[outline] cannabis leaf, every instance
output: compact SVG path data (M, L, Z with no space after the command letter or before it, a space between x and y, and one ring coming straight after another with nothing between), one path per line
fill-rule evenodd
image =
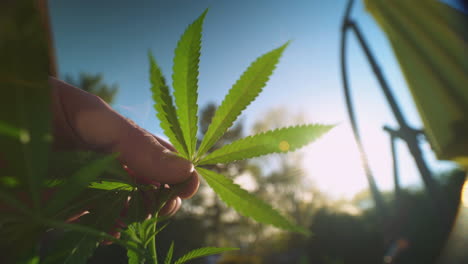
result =
M176 260L177 261L173 264L182 264L190 260L201 257L218 254L228 251L239 250L239 248L227 248L207 247L203 247L205 248L201 248L193 250L189 252L180 258Z
M306 230L291 223L269 205L241 188L231 180L222 175L206 169L198 168L198 171L203 177L209 185L227 205L233 207L236 211L245 216L247 216L259 222L273 225L279 228L306 234Z
M227 130L233 123L241 113L260 93L268 80L288 43L286 43L280 47L263 55L253 62L240 78L233 86L217 110L200 145L197 155L200 156L206 153Z
M241 139L214 151L203 158L198 163L198 165L202 165L233 162L233 161L255 157L265 155L272 153L279 153L293 151L317 139L330 130L334 126L326 125L318 125L306 125L283 128L265 132L260 134Z
M232 125L242 112L260 93L268 81L289 42L261 56L253 62L232 87L215 113L213 118L198 149L196 151L198 110L197 101L198 79L198 68L200 53L202 26L207 10L187 28L181 37L176 48L172 75L176 110L174 108L170 94L161 72L154 59L150 54L152 91L162 128L173 143L178 152L187 159L191 160L212 189L219 195L224 202L242 214L263 223L271 224L277 227L304 233L308 233L302 228L298 227L291 223L269 205L245 191L224 176L198 166L220 163L224 163L275 153L293 151L317 139L333 127L325 125L306 125L277 129L242 139L225 146L206 155L210 149Z
M166 136L183 157L188 158L187 152L187 148L182 131L180 127L179 121L177 118L176 110L173 104L172 98L170 95L169 88L156 61L151 53L149 53L150 69L151 90L155 104L154 106L157 112L157 116L160 121L160 124Z
M126 183L110 181L101 181L99 182L91 182L89 186L89 188L95 189L108 190L117 190L115 189L131 191L134 187Z
M122 206L128 195L127 191L115 192L117 193L106 191L107 196L93 202L93 207L90 213L86 214L80 218L80 225L64 223L60 220L57 228L64 228L65 232L60 238L56 240L51 251L52 253L47 256L43 263L64 263L68 264L81 263L86 263L86 261L93 253L102 239L103 235L110 236L98 230L106 230L112 225L119 214ZM47 223L52 223L51 226L57 225L50 220L46 220Z
M145 249L145 254L140 254L129 247L127 250L127 255L129 259L129 264L136 264L145 263L146 260L151 260L150 252L147 249L148 245L157 234L165 228L169 224L167 223L160 227L155 230L153 228L156 223L162 219L154 216L153 218L147 219L141 222L135 222L129 225L122 235L127 238L135 245L142 249Z
M82 168L70 177L58 190L53 197L47 206L45 211L49 214L52 214L63 208L68 203L88 187L88 185L98 177L106 168L113 160L115 160L116 155L110 155L103 158L98 159L93 162Z
M173 84L175 100L177 108L177 112L190 160L195 151L198 122L197 114L198 110L197 100L198 94L198 68L200 53L201 38L202 26L207 10L205 10L202 15L189 26L181 37L175 50L173 70Z

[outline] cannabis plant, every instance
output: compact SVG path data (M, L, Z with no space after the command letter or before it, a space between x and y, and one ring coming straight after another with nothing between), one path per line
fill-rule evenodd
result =
M198 172L206 182L225 203L241 214L262 223L269 224L282 229L306 234L307 230L292 223L269 205L263 201L248 193L230 179L206 168L205 166L232 162L274 153L282 153L295 150L318 138L333 127L328 125L311 124L282 128L247 137L233 142L211 152L209 151L215 144L232 125L242 112L259 94L266 84L288 43L281 46L261 56L251 64L232 87L216 111L200 144L197 147L198 119L198 68L200 53L203 22L207 12L207 10L187 28L180 39L175 50L172 80L173 92L173 98L160 68L150 52L149 56L151 89L159 121L164 132L177 151L178 155L192 162ZM176 185L171 187L175 190L181 187Z

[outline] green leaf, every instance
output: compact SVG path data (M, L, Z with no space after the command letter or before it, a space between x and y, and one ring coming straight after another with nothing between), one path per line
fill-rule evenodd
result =
M265 54L252 63L230 90L217 110L197 152L197 157L199 157L206 153L227 130L233 123L241 113L259 94L262 90L276 66L284 50L287 46L289 42L280 47Z
M144 254L140 254L131 249L127 249L127 255L129 258L129 264L139 264L151 259L151 253L148 245L154 236L155 236L166 227L168 223L164 225L156 230L153 229L156 222L160 221L160 218L152 217L154 218L147 219L141 222L135 222L129 225L126 230L121 233L128 238L134 245L138 247L142 250L144 250Z
M166 256L166 258L164 264L171 264L172 260L173 253L174 247L174 243L172 240L170 247Z
M91 182L91 185L90 183L89 188L105 190L116 190L114 189L125 190L130 191L134 189L134 187L128 184L120 182L106 181L101 181L99 182Z
M238 250L240 249L238 248L227 248L207 247L203 247L205 248L201 248L193 250L189 252L177 260L174 264L181 264L193 259L206 256L218 254L229 251Z
M372 0L364 0L367 9L385 33L397 58L424 125L424 129L432 148L439 159L450 159L458 162L462 165L468 165L468 119L466 114L468 110L468 62L466 54L468 47L466 22L468 18L467 14L441 1L414 1L396 0L392 1Z
M46 208L47 215L53 214L57 212L67 205L71 201L87 188L90 183L91 182L97 179L97 178L115 158L115 155L109 155L109 156L96 160L88 165L82 168L69 178L63 185L59 187L57 191L52 198Z
M173 70L173 84L175 100L177 108L177 113L187 148L189 159L191 159L195 151L198 126L197 116L198 108L197 102L198 92L198 68L200 53L202 25L207 11L205 10L202 15L189 26L181 37L175 50Z
M181 128L177 117L176 110L173 104L172 98L164 77L156 61L151 53L149 53L150 69L150 73L151 89L153 96L155 110L157 111L157 116L160 121L160 125L168 139L176 149L183 157L187 158L187 148Z
M140 229L141 224L139 223L132 223L134 224L128 225L128 227L122 233L121 231L122 237L123 237L130 240L129 244L130 243L131 243L137 247L141 248L142 250L145 248L140 238ZM146 258L145 254L141 254L129 248L127 249L128 263L131 264L144 264L146 259Z
M233 161L255 157L273 153L282 153L295 150L317 139L334 127L330 125L312 125L305 125L283 128L269 131L252 136L247 137L234 142L214 151L203 158L201 160L198 164L202 165L233 162Z
M54 226L65 229L65 234L61 239L57 240L49 255L48 254L45 263L86 263L86 261L93 253L102 239L109 239L111 236L101 230L109 231L122 210L122 206L127 198L128 192L123 191L119 192L113 192L107 191L107 196L94 203L90 213L80 217L80 224L70 224L59 221L49 221L52 228ZM118 241L122 244L126 245L124 241Z
M219 196L227 205L235 209L236 211L245 216L250 217L258 222L272 225L282 229L308 234L308 231L301 227L295 225L291 223L277 211L263 201L249 193L231 180L222 175L206 169L201 168L197 168L197 171L201 174L208 184Z
M99 239L95 238L97 237L88 236L78 232L69 232L60 238L60 242L50 255L41 262L47 264L60 263L75 264L81 264L86 263L88 259L92 256L99 244Z
M8 136L19 141L21 141L23 137L23 142L24 140L24 135L22 138L21 134L22 135L21 130L6 123L0 120L0 135Z
M142 258L139 254L132 250L129 249L127 250L128 264L143 264L144 262L144 258Z

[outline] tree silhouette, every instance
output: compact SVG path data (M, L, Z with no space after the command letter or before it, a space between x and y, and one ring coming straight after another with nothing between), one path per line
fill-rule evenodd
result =
M75 79L70 75L66 75L64 79L68 83L74 86L90 93L94 94L98 96L105 101L110 104L112 104L118 91L118 85L115 84L109 85L103 82L103 75L100 73L95 74L85 73L80 73L79 77Z

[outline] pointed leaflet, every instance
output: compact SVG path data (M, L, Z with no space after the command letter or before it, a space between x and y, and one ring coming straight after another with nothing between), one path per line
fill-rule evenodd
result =
M218 254L228 251L237 250L239 250L239 248L227 248L207 247L203 247L205 248L201 248L193 250L189 252L177 260L174 264L182 264L190 260L201 257Z
M284 50L287 46L289 42L282 46L261 56L255 61L248 68L230 90L217 110L199 148L197 155L200 156L207 152L226 131L233 123L241 113L258 95L266 84Z
M241 139L214 151L203 158L201 160L198 164L201 165L221 163L226 163L238 160L260 156L272 153L279 153L293 151L317 139L330 130L334 126L326 125L304 125L300 126L289 127L268 131L257 135L251 136Z
M206 169L201 168L197 168L197 171L201 174L208 184L227 205L233 207L236 211L245 216L250 217L258 222L272 225L282 229L304 233L308 231L291 223L278 212L269 205L241 188L231 180L222 175Z
M173 253L174 247L174 243L172 240L170 247L166 256L164 264L171 264L172 260Z
M49 214L55 214L69 203L73 199L88 187L88 185L98 177L115 158L115 155L109 155L109 156L96 160L78 171L73 175L61 186L58 189L48 204L45 211Z
M202 25L207 9L203 14L188 27L180 39L175 51L173 70L173 84L175 100L177 108L177 113L187 148L189 160L195 151L197 131L197 117L198 107L197 103L198 91L198 68L200 53Z
M160 125L166 135L179 153L186 157L187 157L187 148L179 122L177 118L176 110L173 104L172 98L169 91L169 88L156 61L151 53L149 53L150 69L150 75L151 89L153 96L155 110L157 111L157 116L160 122Z
M134 189L134 187L128 184L120 182L108 181L101 181L97 182L91 182L89 186L89 188L95 189L108 190L114 190L118 189L119 190L123 190L130 191Z
M107 192L106 197L94 202L89 214L86 214L80 217L80 224L69 224L60 222L59 228L64 228L64 234L50 245L50 254L46 254L45 263L58 263L71 264L86 263L87 259L92 256L95 250L104 236L110 236L101 230L109 230L115 222L121 211L122 206L127 198L128 192Z

